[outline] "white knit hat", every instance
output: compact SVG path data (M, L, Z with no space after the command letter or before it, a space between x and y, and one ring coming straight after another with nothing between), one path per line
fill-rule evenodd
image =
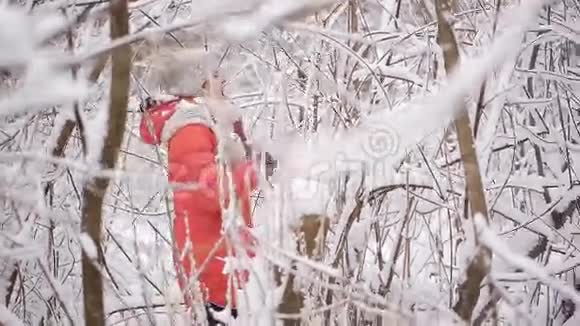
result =
M206 52L203 48L162 48L150 57L150 67L153 74L153 78L157 79L161 89L168 93L175 94L201 95L201 88L203 81L208 78L208 74L217 68L216 54L210 52Z

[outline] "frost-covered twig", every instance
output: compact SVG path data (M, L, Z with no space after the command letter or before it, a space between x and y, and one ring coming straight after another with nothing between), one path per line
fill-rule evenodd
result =
M493 251L493 253L501 258L506 262L521 269L525 272L537 278L546 285L555 289L560 292L565 296L573 300L575 303L580 305L580 294L563 282L550 276L546 271L530 258L513 252L507 244L500 238L495 235L494 232L487 227L481 216L476 216L475 221L477 229L481 242Z
M213 8L202 8L196 12L196 14L192 20L150 29L134 34L130 34L115 40L100 48L92 50L68 60L63 60L61 64L74 66L81 64L90 59L107 53L119 47L125 46L144 39L153 35L169 33L179 30L196 27L200 27L204 24L210 23L216 21L220 22L225 29L223 35L227 37L240 38L252 37L268 26L297 15L303 15L309 13L312 9L328 5L336 0L297 1L293 1L282 6L278 2L269 0L264 0L259 9L254 12L250 11L249 14L244 1L241 5L228 7L214 4ZM243 21L248 19L252 22ZM202 9L206 9L205 13Z

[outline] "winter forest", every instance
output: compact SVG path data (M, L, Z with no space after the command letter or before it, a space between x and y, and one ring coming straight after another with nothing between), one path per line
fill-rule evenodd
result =
M580 0L0 0L0 326L36 325L208 325L201 291L189 307L178 284L174 262L175 183L168 181L168 147L143 143L139 132L145 98L196 94L209 81L208 104L223 121L241 120L257 173L257 185L250 195L254 253L248 256L232 227L241 217L234 203L220 206L223 221L221 239L232 245L223 270L247 270L247 280L237 291L237 318L225 310L213 314L225 324L244 326L515 325L580 326L580 224L580 158ZM232 169L218 144L219 178L233 196ZM223 97L215 96L217 75L222 79ZM193 270L198 276L206 265L196 262Z

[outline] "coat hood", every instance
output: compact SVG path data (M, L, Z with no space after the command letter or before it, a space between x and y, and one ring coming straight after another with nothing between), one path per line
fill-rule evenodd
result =
M175 98L161 102L153 100L148 104L149 108L144 108L140 124L140 135L143 142L152 145L159 145L161 141L162 132L167 121L172 117L176 110L177 104L181 99Z
M170 96L164 98L156 99L147 101L147 108L142 108L143 113L140 123L140 135L143 142L152 145L159 145L168 141L178 129L187 125L195 123L204 125L210 128L213 128L214 120L209 112L199 105L205 102L202 97L180 96ZM232 131L239 139L243 145L246 157L251 155L251 150L243 128L241 119L238 119L233 122Z
M147 103L148 107L143 109L143 113L140 124L140 135L143 142L153 145L158 145L168 140L176 130L188 123L202 123L206 125L210 123L209 119L203 111L195 107L201 99L192 97L172 96L159 99L149 99Z

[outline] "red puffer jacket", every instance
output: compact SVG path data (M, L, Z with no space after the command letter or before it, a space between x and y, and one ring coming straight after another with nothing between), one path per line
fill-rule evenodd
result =
M225 239L210 258L210 253L222 236L222 214L219 197L217 166L215 158L217 153L217 139L211 128L211 118L204 107L200 104L201 100L192 98L176 98L157 103L143 114L140 127L141 136L144 142L150 144L166 144L168 148L169 181L174 185L174 205L175 217L173 230L177 252L174 258L178 272L178 282L186 296L186 303L191 303L186 287L187 281L192 272L191 259L195 262L196 272L208 258L206 267L201 271L198 278L203 290L207 290L206 300L221 306L226 306L226 298L228 275L224 273L224 264L223 257L228 257ZM241 157L232 165L232 177L237 197L237 203L245 224L239 228L243 239L251 243L251 237L245 226L252 227L251 216L250 194L256 186L257 181L253 163ZM224 183L221 193L226 194L224 200L228 204L227 188ZM236 306L235 292L232 287L232 306Z

